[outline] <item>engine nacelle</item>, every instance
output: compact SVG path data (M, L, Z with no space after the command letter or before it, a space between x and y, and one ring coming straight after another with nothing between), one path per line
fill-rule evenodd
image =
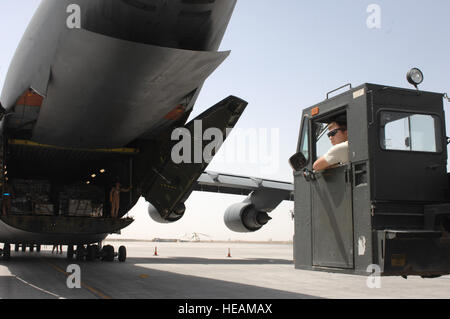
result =
M224 217L224 221L226 226L231 230L235 232L243 233L254 232L262 228L271 219L266 212L256 210L253 204L248 202L242 202L230 206L226 211Z
M149 202L148 211L149 215L153 221L163 224L166 224L175 222L181 219L184 215L186 207L183 203L179 204L170 214L166 215L166 217L163 217L157 209L150 203Z

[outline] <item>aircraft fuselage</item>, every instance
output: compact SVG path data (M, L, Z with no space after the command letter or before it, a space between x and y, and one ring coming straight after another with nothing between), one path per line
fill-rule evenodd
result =
M8 184L14 191L14 195L3 200L9 201L0 222L0 242L85 243L97 242L128 224L116 225L110 218L110 189L117 180L133 189L120 195L119 217L125 215L136 203L142 193L143 181L150 185L155 173L153 167L161 165L162 149L174 128L185 125L205 79L223 62L230 52L217 52L235 6L236 0L197 1L177 0L170 1L128 0L44 0L33 17L20 43L10 67L1 96L1 103L8 112L1 124L3 134L1 163L3 180L3 193ZM84 223L91 218L100 218L88 231L83 233ZM74 27L71 19L79 19L79 27Z

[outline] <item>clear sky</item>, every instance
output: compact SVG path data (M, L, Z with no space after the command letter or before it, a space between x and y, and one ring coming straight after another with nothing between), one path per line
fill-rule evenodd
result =
M233 133L220 151L226 160L214 160L207 170L288 181L292 181L292 174L287 160L295 152L302 109L323 101L327 92L349 82L355 86L368 82L409 88L404 75L411 67L418 67L426 74L421 89L438 92L450 92L450 81L446 73L450 68L450 18L450 2L446 0L423 1L401 0L366 1L362 0L318 1L286 0L273 1L263 0L239 0L220 49L231 50L231 55L207 81L199 98L192 118L229 95L237 95L250 103L237 126L237 133ZM158 225L147 216L145 203L142 199L131 212L137 221L123 231L123 236L130 238L178 237L195 232L207 234L214 239L291 240L293 233L293 222L289 216L294 203L284 202L271 215L274 219L260 232L245 235L232 233L223 225L223 213L228 206L245 198L240 196L195 193L188 199L186 216L179 222L171 225ZM8 66L19 41L40 0L1 0L0 5L0 87L2 87ZM238 158L240 148L234 140L243 133L257 132L257 138L248 142L248 148L254 151ZM374 3L380 10L380 20L367 19L374 13L366 11Z

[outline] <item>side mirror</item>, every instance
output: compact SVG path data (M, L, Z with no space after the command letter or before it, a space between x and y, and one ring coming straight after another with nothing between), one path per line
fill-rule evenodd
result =
M294 171L299 171L303 169L307 165L307 161L303 153L301 152L299 152L295 154L289 159L289 162Z

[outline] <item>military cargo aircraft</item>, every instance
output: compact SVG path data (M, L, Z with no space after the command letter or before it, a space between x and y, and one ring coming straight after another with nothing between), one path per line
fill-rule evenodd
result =
M232 206L225 212L225 223L236 232L257 231L271 219L268 215L280 202L292 197L293 184L274 181L204 172L209 162L203 158L199 161L176 163L172 160L173 132L182 127L194 134L196 121L202 121L201 134L214 127L224 133L234 127L248 103L231 95L189 122L189 118L204 82L231 52L217 52L236 4L235 0L43 0L24 34L9 69L0 99L2 106L0 161L2 189L2 212L0 220L0 242L4 243L3 258L10 259L11 245L17 250L39 249L42 244L68 244L68 258L113 260L117 255L120 261L126 260L126 249L122 246L116 254L111 246L100 247L94 244L129 225L134 220L124 217L142 195L149 203L149 214L154 220L164 223L176 222L185 214L185 202L194 190L250 195L244 202ZM192 133L191 146L204 148L210 141L199 141ZM119 207L117 216L110 214L112 204ZM220 148L218 144L211 156Z

